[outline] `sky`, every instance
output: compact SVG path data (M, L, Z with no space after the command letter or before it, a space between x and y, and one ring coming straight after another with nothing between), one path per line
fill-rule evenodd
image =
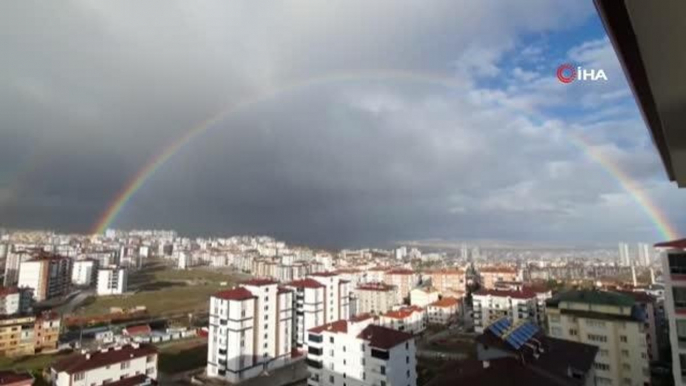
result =
M653 205L676 230L686 219L684 194L667 178L613 50L591 1L524 0L520 1L391 0L180 1L115 1L0 1L0 47L4 47L0 70L0 227L50 229L62 232L91 233L102 215L137 173L193 128L202 128L147 178L114 218L113 227L173 229L188 235L268 234L293 242L335 247L388 244L395 241L435 238L458 240L487 239L588 244L663 240L665 236L643 204ZM560 83L554 73L563 62L604 71L608 81ZM607 164L613 165L626 177L620 181Z

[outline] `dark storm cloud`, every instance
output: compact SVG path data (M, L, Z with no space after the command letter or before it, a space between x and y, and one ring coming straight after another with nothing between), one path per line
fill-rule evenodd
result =
M563 139L565 130L588 130L587 123L558 121L543 109L564 99L560 89L539 73L517 72L529 81L496 89L480 85L480 79L502 76L500 64L521 44L519 36L577 26L592 14L589 6L566 1L487 2L402 2L393 1L371 2L201 2L66 2L8 1L0 4L0 46L3 50L0 77L0 225L88 231L123 186L151 159L186 131L228 107L249 100L261 101L221 121L185 146L149 179L117 218L116 226L175 228L186 234L268 233L294 241L326 245L375 243L425 237L609 240L615 237L642 238L647 234L622 229L624 223L646 223L645 215L630 206L617 183ZM596 119L592 138L667 203L678 201L658 183L660 167L651 148L631 141L613 148L615 126L628 126L642 137L646 134L637 117L630 125L614 119ZM613 60L603 39L574 48L568 55L575 60L593 62ZM356 74L399 70L454 79L450 86L396 77L381 79ZM346 80L277 90L337 73ZM613 96L626 85L609 85L601 94Z

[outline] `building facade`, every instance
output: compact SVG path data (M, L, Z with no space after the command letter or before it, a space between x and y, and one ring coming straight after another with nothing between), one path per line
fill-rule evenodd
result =
M407 269L393 269L386 272L384 278L385 283L396 287L396 298L395 302L398 304L403 304L405 300L410 297L410 291L418 285L419 277L414 271Z
M126 381L126 385L143 385L147 379L157 380L157 372L158 354L156 349L153 345L132 343L127 345L110 347L92 351L73 354L60 360L52 366L50 371L53 386L84 386L113 384Z
M414 339L411 334L372 324L371 316L347 321L341 320L309 330L307 346L308 350L307 361L309 373L308 386L378 386L389 385L416 386L417 381L416 366L416 349Z
M25 314L31 309L32 303L33 291L29 288L5 287L0 287L0 317L18 314Z
M278 287L277 282L270 279L253 279L233 289L217 293L210 298L210 309L207 374L211 377L218 377L233 383L257 376L264 371L275 369L288 363L291 357L292 342L293 306L293 291Z
M466 292L467 279L466 276L466 271L459 269L447 269L443 270L426 271L426 276L431 279L431 285L444 296L451 296L460 298L464 296Z
M555 296L547 302L548 333L551 337L589 344L598 347L599 351L594 364L597 385L613 385L642 386L650 384L650 375L648 349L645 328L645 314L631 297L617 293L592 290L581 290L564 292Z
M656 244L662 265L665 288L664 297L664 305L669 327L669 338L671 347L673 376L675 385L680 386L686 385L686 239Z
M417 306L407 306L391 311L389 311L379 316L379 324L386 327L416 335L421 334L426 329L427 321L427 314L425 309Z
M483 332L484 328L500 318L505 317L512 319L514 323L518 323L522 321L537 321L537 303L536 294L527 290L494 290L482 289L472 294L474 328L477 333Z
M381 314L391 310L397 303L396 287L382 283L367 283L357 287L355 291L357 306L357 313L362 314L370 313Z
M7 316L0 318L0 356L6 356L10 357L32 355L45 351L55 350L57 348L60 328L60 319L58 315L53 313L44 313L39 315L21 315Z
M435 288L431 287L422 287L410 290L410 304L416 306L421 307L425 307L434 302L439 301L439 292Z
M29 260L21 263L19 271L18 287L28 287L33 289L33 296L36 301L42 301L66 295L69 291L71 287L72 263L72 258L57 255L43 254Z
M426 307L427 311L427 320L429 324L442 325L446 325L455 322L460 312L460 301L455 298L445 297L430 304Z
M97 280L96 293L98 296L117 295L123 294L127 291L128 281L128 273L127 268L112 266L110 267L99 268L97 272Z
M93 285L96 281L97 261L92 259L85 259L83 260L77 260L73 262L72 275L72 284L80 286L89 286Z

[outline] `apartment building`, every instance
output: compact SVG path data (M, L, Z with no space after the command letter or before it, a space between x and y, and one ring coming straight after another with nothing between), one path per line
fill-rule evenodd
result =
M477 333L483 332L484 328L500 318L505 317L512 319L515 324L524 321L537 321L537 301L535 293L526 289L518 290L496 290L482 289L472 294L474 328Z
M127 291L128 279L128 273L127 268L116 266L99 268L97 272L97 280L96 293L98 296L117 295L123 294Z
M9 357L31 355L45 351L55 350L57 348L60 328L60 319L58 314L48 312L37 315L19 315L5 316L0 318L0 356L7 356Z
M396 304L404 304L405 299L409 298L411 290L419 284L419 275L413 271L408 269L392 269L384 273L384 282L389 285L395 286L397 288L396 293Z
M495 289L498 282L512 282L520 280L517 269L510 267L480 267L478 270L481 287L485 289Z
M465 295L467 282L466 271L459 269L444 269L442 270L435 270L426 272L426 276L431 279L431 285L443 296L447 296L461 298Z
M680 386L686 385L686 239L672 241L656 244L655 247L659 253L663 271L663 277L665 285L664 300L665 310L669 328L669 337L672 355L672 366L675 385Z
M446 325L455 321L460 311L460 300L455 298L445 297L426 306L427 314L427 320L429 324L442 325Z
M654 361L659 360L659 351L658 335L660 332L658 326L658 311L655 298L645 292L629 291L620 291L620 293L631 297L641 309L645 316L645 331L647 340L649 361Z
M434 302L438 301L440 297L439 291L432 287L422 287L410 290L410 304L416 306L421 307L425 307Z
M598 347L599 351L594 364L597 385L619 385L644 386L650 384L649 356L645 330L645 316L643 311L631 297L618 293L593 290L580 290L561 293L548 300L546 309L549 333L551 337L594 345Z
M396 287L382 283L367 283L357 287L355 290L355 294L357 299L357 312L362 314L369 313L381 314L391 310L397 303Z
M72 279L72 284L80 286L91 286L96 282L98 262L93 259L85 259L81 260L77 260L73 262L72 274L71 281Z
M425 309L417 306L410 306L406 307L403 307L396 310L389 311L379 316L379 324L386 327L416 335L420 334L426 329L427 321L427 314Z
M412 334L372 324L373 319L368 316L347 321L341 320L309 330L307 363L310 376L307 382L308 386L380 386L387 385L416 386L417 379L416 368L416 348Z
M17 314L24 314L28 312L32 305L32 289L28 288L6 287L0 287L0 317Z
M15 251L13 246L11 244L4 261L4 270L3 285L7 287L16 286L18 283L20 265L24 262L32 259L35 254L43 252L40 250L23 250Z
M482 335L477 337L477 359L454 362L430 382L433 386L467 385L472 386L514 385L579 386L595 386L595 370L593 365L599 349L595 346L546 337L537 326L529 322L514 325L509 319L503 318L488 326Z
M545 329L546 323L545 307L546 301L552 297L552 291L549 289L541 285L537 285L525 284L520 281L501 281L495 283L495 288L499 290L514 290L518 291L525 290L535 293L536 297L536 306L537 324Z
M18 287L28 287L33 289L33 296L36 301L43 301L62 296L68 294L71 287L72 263L72 258L51 254L42 254L20 264L18 283Z
M154 345L132 343L127 345L110 347L92 351L73 354L58 361L52 365L50 371L52 384L56 386L73 386L110 385L148 385L149 381L157 379L158 352Z
M294 303L293 307L295 314L294 328L293 332L295 347L301 349L305 343L307 331L311 328L340 319L348 319L350 315L350 293L349 282L341 278L338 274L326 273L319 273L302 280L295 281L285 284L286 288L293 290L294 296Z
M291 357L292 342L293 306L294 301L292 291L278 286L276 281L269 279L252 279L235 288L217 293L210 298L210 309L207 374L211 377L218 377L233 383L257 376L264 371L275 369L288 363Z

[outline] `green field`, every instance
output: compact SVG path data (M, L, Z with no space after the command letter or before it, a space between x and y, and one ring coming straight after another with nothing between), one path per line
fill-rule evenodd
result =
M158 366L160 371L171 374L197 369L206 365L207 355L207 343L205 339L195 339L187 341L171 343L166 345L158 346L160 353Z
M227 271L213 270L205 268L198 268L180 271L170 268L158 261L153 261L142 270L130 273L129 288L137 293L121 296L94 297L89 299L76 313L80 315L95 315L109 313L111 307L131 308L138 306L145 306L151 315L166 315L193 312L203 312L207 310L210 295L222 289L228 288L240 281L247 279L247 275ZM226 287L219 284L225 283Z

